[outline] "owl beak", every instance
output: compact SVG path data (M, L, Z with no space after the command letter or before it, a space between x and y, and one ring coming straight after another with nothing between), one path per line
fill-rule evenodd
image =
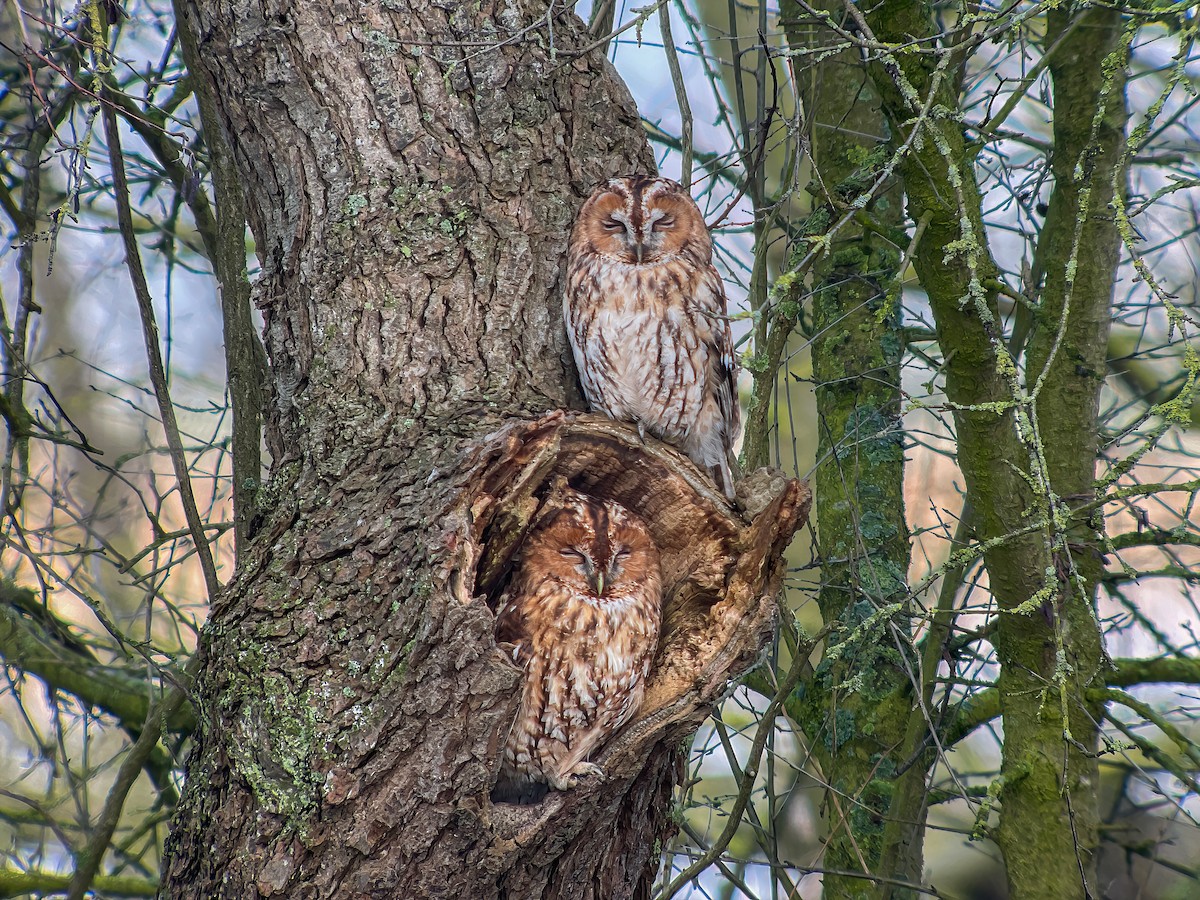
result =
M604 595L606 584L605 573L602 571L598 571L594 573L593 580L593 585L596 596L600 597Z
M644 246L642 242L639 241L634 244L636 261L639 265L642 262L644 253Z

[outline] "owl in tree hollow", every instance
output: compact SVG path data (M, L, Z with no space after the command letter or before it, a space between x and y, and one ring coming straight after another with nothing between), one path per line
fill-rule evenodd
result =
M712 262L712 242L699 208L681 185L668 179L634 175L613 179L600 186L582 207L570 237L564 316L583 390L591 407L681 448L694 462L707 469L728 497L733 498L733 448L739 422L734 355L723 284Z
M661 616L661 582L658 550L642 520L620 505L567 490L526 540L497 615L497 640L526 673L519 711L507 740L495 796L499 800L536 800L550 787L561 790L572 788L582 776L603 774L588 758L632 715L640 703L657 645Z

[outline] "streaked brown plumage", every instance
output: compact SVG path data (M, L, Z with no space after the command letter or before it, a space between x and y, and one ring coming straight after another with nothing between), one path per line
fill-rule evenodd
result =
M580 211L570 238L564 317L585 396L592 408L676 445L711 474L728 497L733 498L733 446L739 426L735 363L723 284L712 262L712 242L699 209L683 187L670 179L630 176L610 180L595 191Z
M601 773L589 758L637 710L657 645L661 613L659 553L642 520L618 504L567 490L551 502L556 505L527 539L497 617L497 640L526 673L520 708L507 741L495 798L502 800L535 800L549 787L560 790L572 788L582 776Z

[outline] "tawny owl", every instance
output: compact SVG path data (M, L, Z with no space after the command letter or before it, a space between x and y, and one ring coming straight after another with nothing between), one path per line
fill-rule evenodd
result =
M619 504L564 490L552 509L526 541L497 617L497 640L526 672L520 708L506 744L500 778L493 796L500 800L538 800L548 787L563 790L573 787L582 776L603 774L588 758L636 712L657 646L661 614L659 553L643 521Z
M590 407L676 445L710 473L728 497L733 498L733 446L739 426L735 362L722 281L712 262L712 241L696 203L679 183L663 178L628 176L610 180L595 191L581 209L570 238L564 317L583 389Z

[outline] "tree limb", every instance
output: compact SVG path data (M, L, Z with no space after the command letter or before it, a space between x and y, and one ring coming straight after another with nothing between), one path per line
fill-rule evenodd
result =
M32 591L0 583L0 656L6 664L43 680L51 689L64 691L75 696L86 706L98 708L118 719L126 729L140 730L151 706L150 693L158 688L121 669L101 664L88 654L57 639L42 626L18 613L12 601L15 594L27 594L32 600ZM188 733L195 727L195 719L189 707L177 711L165 724L173 732Z

